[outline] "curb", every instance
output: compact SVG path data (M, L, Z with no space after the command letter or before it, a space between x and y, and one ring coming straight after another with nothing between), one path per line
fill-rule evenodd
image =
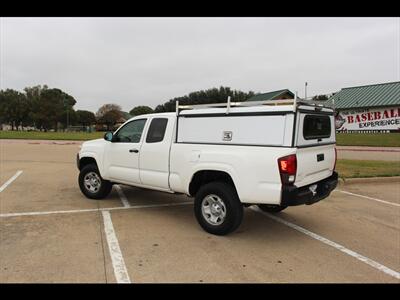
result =
M18 143L37 144L60 145L79 145L86 141L87 140L51 140L31 139L0 139L0 142L17 144Z
M338 151L354 151L359 152L357 151L366 152L395 152L400 153L400 150L388 149L377 150L373 149L359 149L355 148L347 149L343 149L337 148Z
M361 183L382 183L380 182L389 183L398 182L400 185L400 176L394 176L390 177L378 177L358 178L346 178L348 179L339 178L339 184L341 185L345 185Z

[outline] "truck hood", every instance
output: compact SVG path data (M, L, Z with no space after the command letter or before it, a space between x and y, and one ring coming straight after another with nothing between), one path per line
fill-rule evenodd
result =
M87 141L83 143L82 142L81 150L91 150L97 148L103 148L107 142L107 141L101 138L99 139L98 139Z

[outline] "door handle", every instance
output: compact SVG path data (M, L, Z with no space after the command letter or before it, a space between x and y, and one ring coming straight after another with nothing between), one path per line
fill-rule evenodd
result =
M136 149L130 149L129 152L132 153L137 153L140 151Z

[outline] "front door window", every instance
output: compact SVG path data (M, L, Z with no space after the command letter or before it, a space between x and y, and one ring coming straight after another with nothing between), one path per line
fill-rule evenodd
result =
M141 138L142 133L146 122L146 119L138 119L140 120L135 120L130 122L125 125L119 130L117 132L114 137L113 142L122 143L139 143Z

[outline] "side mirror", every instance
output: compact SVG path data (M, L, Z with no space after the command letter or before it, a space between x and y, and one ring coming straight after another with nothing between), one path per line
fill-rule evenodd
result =
M106 141L110 141L111 142L113 138L113 133L111 132L107 132L106 134L105 132L104 138Z

